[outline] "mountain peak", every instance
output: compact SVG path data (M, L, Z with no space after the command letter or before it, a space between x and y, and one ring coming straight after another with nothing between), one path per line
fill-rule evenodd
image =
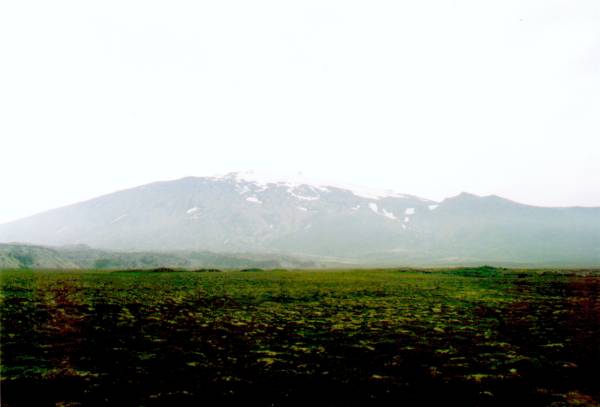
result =
M457 195L450 197L446 198L443 202L467 201L471 201L475 200L483 198L482 197L478 195L471 193L463 191Z
M462 192L456 196L457 198L470 199L481 198L481 196L468 192L464 191Z
M309 186L320 190L325 191L329 188L335 188L349 191L359 197L377 200L384 198L416 198L413 196L401 193L391 189L380 189L367 187L346 183L342 183L335 181L311 178L306 176L301 172L286 175L261 172L251 170L247 171L230 172L222 175L218 175L208 178L220 180L226 180L236 182L247 182L256 184L263 187L273 184L290 187ZM418 198L424 202L434 202L428 199Z

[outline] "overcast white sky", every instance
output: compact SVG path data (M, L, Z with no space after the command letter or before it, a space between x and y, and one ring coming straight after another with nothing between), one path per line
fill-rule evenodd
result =
M368 186L388 188L437 200L466 190L478 194L495 194L526 203L550 206L579 205L600 206L600 1L554 0L452 1L306 1L17 1L0 2L0 222L151 181L250 169L303 175Z

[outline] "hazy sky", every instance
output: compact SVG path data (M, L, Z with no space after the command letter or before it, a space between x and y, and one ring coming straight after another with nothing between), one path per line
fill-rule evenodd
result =
M0 2L0 222L151 181L248 169L287 173L303 172L305 176L396 190L438 200L462 191L501 195L521 202L543 205L600 205L600 0L480 1L192 1L17 1Z

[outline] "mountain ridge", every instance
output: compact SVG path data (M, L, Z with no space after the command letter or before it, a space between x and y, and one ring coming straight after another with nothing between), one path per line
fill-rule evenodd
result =
M52 246L83 244L99 249L118 251L155 251L194 250L228 253L262 253L339 258L360 261L367 259L402 262L408 264L434 262L452 258L490 262L511 262L600 264L600 208L578 207L540 207L519 203L495 195L481 196L465 192L441 201L435 201L389 190L349 189L317 182L305 183L300 179L280 180L244 173L230 173L212 177L186 177L171 181L160 181L123 190L0 225L0 242L20 242Z

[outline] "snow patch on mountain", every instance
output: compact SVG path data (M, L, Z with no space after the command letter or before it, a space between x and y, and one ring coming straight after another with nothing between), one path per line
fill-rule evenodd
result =
M198 207L193 207L189 209L186 212L186 214L191 214L196 212L200 210L200 208Z
M262 204L263 202L258 199L257 197L251 196L246 198L246 201L258 204Z
M381 189L383 190L364 188L366 187L347 186L349 185L343 186L339 185L341 189L345 189L350 191L356 196L365 198L370 199L379 200L383 198L400 198L405 199L409 198L407 195L395 192L391 190Z
M378 205L375 203L369 203L368 205L371 210L376 213L378 213Z
M432 211L436 209L436 207L437 209L439 205L438 204L434 204L432 205L428 205L428 209Z
M216 180L227 180L235 182L247 182L255 184L264 190L270 185L291 187L308 186L315 190L322 192L331 192L331 188L335 188L348 191L356 196L369 199L378 200L385 198L402 198L406 199L412 197L387 189L381 189L369 188L353 185L336 182L331 182L312 179L299 174L284 176L272 174L261 173L254 171L245 171L241 172L233 172L208 178ZM421 199L425 202L432 202L425 199Z
M127 217L128 216L129 216L128 214L125 214L121 215L111 221L110 220L110 224L113 224L120 221L121 220Z
M299 195L295 193L294 193L292 189L288 189L288 193L294 197L301 200L312 201L319 200L320 198L320 196L311 196Z
M388 218L393 220L397 220L397 218L392 212L388 212L386 209L382 208L383 215Z
M405 210L405 214L408 215L414 215L415 213L415 208L408 208Z

